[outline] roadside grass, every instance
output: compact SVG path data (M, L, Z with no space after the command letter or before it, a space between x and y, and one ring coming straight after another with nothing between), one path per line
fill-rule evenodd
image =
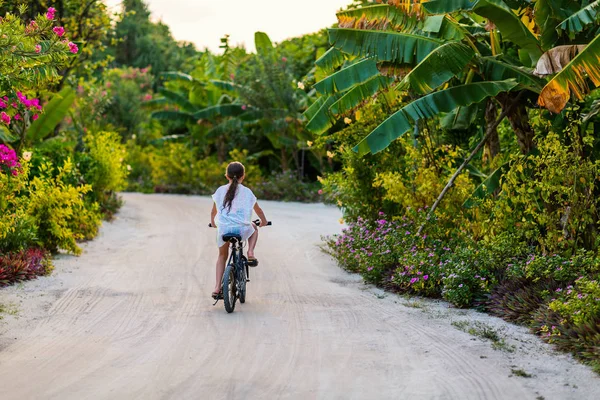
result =
M473 336L490 341L493 349L512 353L516 350L515 346L507 344L505 339L505 335L491 326L480 321L476 321L472 323L466 320L459 321L453 321L451 324L456 328Z

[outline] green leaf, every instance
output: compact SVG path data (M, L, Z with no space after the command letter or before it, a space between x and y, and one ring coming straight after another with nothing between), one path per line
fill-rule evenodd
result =
M332 104L330 108L330 112L335 115L342 114L360 105L363 101L367 100L373 96L379 91L388 87L388 85L395 81L393 80L395 79L382 76L376 76L363 83L354 87L343 95L339 100Z
M388 61L398 63L411 64L413 65L420 62L430 53L436 48L442 45L443 41L418 35L385 31L379 31L348 29L329 29L329 36L331 44L343 52L357 56L370 57L375 57L377 61Z
M304 114L307 118L309 120L306 127L309 131L319 135L325 133L328 129L332 127L335 122L335 120L330 112L330 108L340 97L340 93L326 97L320 97Z
M482 57L481 59L484 64L484 75L487 80L496 81L511 79L515 79L522 87L537 93L540 93L546 81L538 77L533 74L533 70L528 68L515 66L504 62L492 57Z
M212 106L199 111L193 114L193 115L196 120L203 119L211 119L215 117L223 117L238 116L246 112L246 107L242 105L236 104L223 104L225 105Z
M270 54L273 50L273 46L272 42L267 34L263 32L255 32L255 46L258 54L264 56Z
M170 72L165 72L160 74L161 77L166 80L177 80L189 82L194 82L195 80L192 76L178 71L168 71ZM197 82L200 83L202 82Z
M314 87L317 91L323 94L332 94L337 92L344 91L356 85L364 82L375 76L380 75L375 60L371 58L372 59L366 59L351 65L337 72L315 84Z
M430 118L444 112L449 112L458 107L479 103L489 97L493 97L502 92L507 92L517 86L517 82L513 80L494 82L480 82L457 86L430 94L414 101L394 114L380 125L356 146L354 150L362 154L379 152L385 149L395 140L408 131L412 129L413 123L421 119Z
M500 31L502 38L515 44L527 53L531 61L528 66L534 66L543 53L543 52L537 39L523 23L519 17L514 13L512 9L501 0L479 0L472 10L477 14L487 18L495 24Z
M4 126L0 124L0 142L5 143L12 143L17 141L18 139L16 136L12 135L10 131Z
M180 108L185 111L191 112L196 111L197 107L189 101L187 97L183 95L169 90L164 88L159 88L158 92L161 94L172 103L176 105Z
M44 107L44 111L37 120L33 122L27 132L26 136L29 141L34 143L40 141L53 132L57 125L66 117L69 112L69 110L75 100L76 94L70 87L66 87L55 95L49 103Z
M332 47L319 58L315 63L319 68L328 73L332 72L343 64L346 59L345 55L340 51L334 47Z
M210 80L210 81L213 85L219 89L226 91L233 92L234 92L241 86L232 82L219 80Z
M490 195L500 188L500 181L502 177L510 168L510 163L506 163L491 174L476 189L467 200L463 203L463 207L468 208L472 208L476 204L476 200L480 200Z
M443 22L445 18L445 15L435 15L431 16L426 19L422 29L424 32L439 33L442 27Z
M158 111L151 114L151 118L164 121L176 121L184 123L185 122L194 122L198 120L191 114L186 112L176 111Z
M477 116L479 109L478 104L474 104L464 107L459 107L445 115L440 121L442 128L450 130L465 130L469 128L474 122Z
M432 0L422 4L423 8L430 14L443 14L455 12L460 11L466 11L471 10L477 1L478 0Z
M583 31L586 26L598 22L598 16L600 13L600 0L592 2L587 6L583 8L566 19L559 24L557 28L559 30L567 31L571 34L575 34Z
M423 94L429 93L461 72L467 65L475 55L474 51L469 47L459 42L451 42L443 45L435 49L404 78L403 83L418 93Z

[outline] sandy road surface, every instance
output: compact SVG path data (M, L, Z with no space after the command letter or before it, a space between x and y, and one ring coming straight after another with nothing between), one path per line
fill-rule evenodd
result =
M317 248L321 235L340 231L338 210L321 205L263 203L263 207L275 226L262 230L257 253L262 265L252 271L247 304L237 306L235 314L226 314L221 303L214 308L209 297L214 280L215 232L205 227L211 204L208 198L125 194L126 205L115 222L105 225L99 238L86 246L83 257L60 257L55 275L1 291L0 303L11 304L19 311L16 317L8 315L0 322L0 399L479 399L598 399L600 381L589 370L563 355L556 355L525 331L473 312L450 310L443 303L410 301L364 286L358 277L345 273ZM451 321L479 319L505 330L508 343L517 347L514 353L492 349L490 344L453 328ZM530 378L511 376L511 369L519 368L534 376Z

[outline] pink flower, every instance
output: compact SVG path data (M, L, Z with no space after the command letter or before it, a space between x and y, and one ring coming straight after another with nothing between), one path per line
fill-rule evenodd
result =
M231 74L230 75L230 79L233 80L234 80L235 76L233 73Z
M22 118L20 114L16 114L14 117L15 120L21 120Z
M6 125L10 124L11 120L10 116L4 112L1 112L0 115L0 119L1 119L3 123L8 124Z
M40 53L42 49L41 45L37 44L35 47L35 52L39 54Z
M285 57L281 57L283 58L281 59L283 62L287 62L289 60Z
M55 27L54 26L53 31L57 36L62 37L65 33L65 31L63 27Z
M147 101L148 101L152 100L152 96L151 94L147 94L144 96L144 100Z
M110 82L106 82L106 88L110 88L112 85L112 83Z
M428 280L428 275L424 275L423 278L423 280Z
M55 16L56 10L54 7L49 7L46 14L46 18L49 20L53 20Z
M323 194L323 190L321 189L319 189L318 192L319 195L322 195Z
M9 105L6 103L5 103L1 98L0 101L0 108L5 108Z
M247 108L247 106L246 105L242 105L241 108L242 110L246 110Z
M77 45L75 43L71 42L68 43L68 44L70 52L74 54L77 54L79 50Z
M38 114L34 114L32 118L35 122L39 117L39 115Z

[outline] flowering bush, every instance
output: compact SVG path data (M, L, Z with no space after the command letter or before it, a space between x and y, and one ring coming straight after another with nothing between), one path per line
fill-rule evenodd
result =
M559 288L555 289L555 295L557 298L550 302L548 307L562 316L567 322L575 324L581 324L594 317L600 317L600 284L598 280L594 280L582 276L575 281L574 285L569 285L564 288Z
M56 26L55 9L50 7L46 13L38 15L36 19L24 24L20 17L9 13L0 19L0 92L14 92L16 88L26 89L31 88L39 89L52 82L58 82L61 78L58 72L61 68L65 67L68 61L68 55L79 52L77 45L69 41L65 36L67 32L60 26Z
M10 174L16 177L19 173L19 169L21 168L21 164L19 163L18 158L14 150L5 146L7 145L0 144L0 173Z

